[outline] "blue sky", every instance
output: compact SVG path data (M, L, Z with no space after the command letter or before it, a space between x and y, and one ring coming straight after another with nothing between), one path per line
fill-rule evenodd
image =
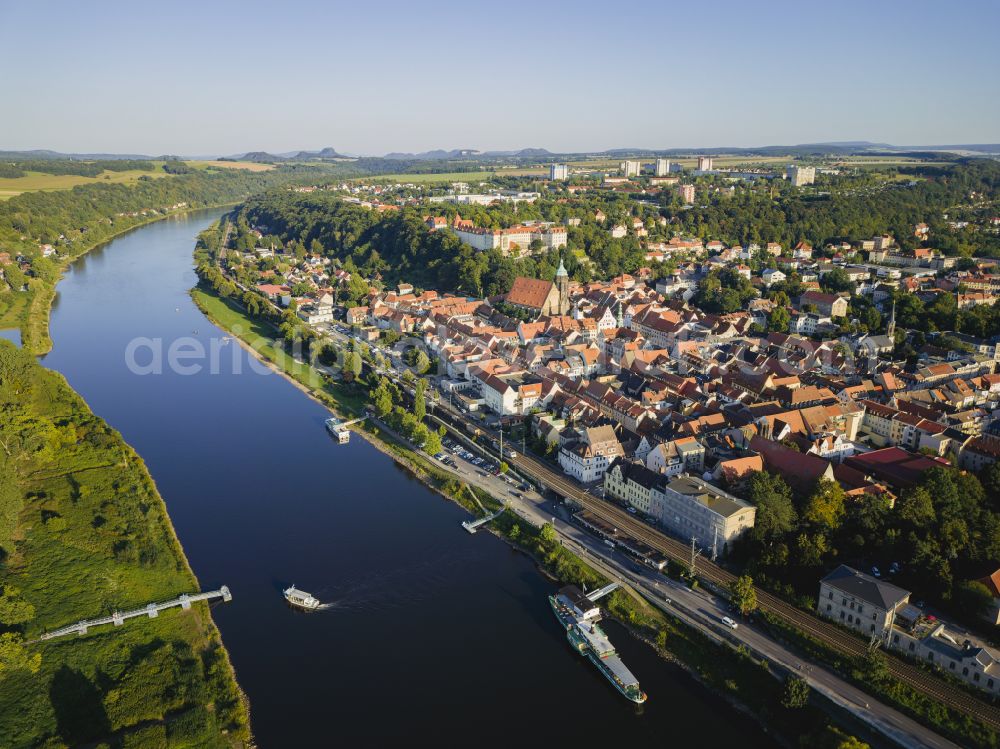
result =
M1000 57L995 34L1000 25L1000 1L770 0L547 2L323 1L79 2L0 0L5 62L0 72L0 149L49 148L66 151L216 154L332 146L343 152L375 154L445 148L591 150L619 147L701 147L862 140L907 144L1000 143Z

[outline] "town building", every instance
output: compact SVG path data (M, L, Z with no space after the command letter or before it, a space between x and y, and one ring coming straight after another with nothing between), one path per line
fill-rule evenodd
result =
M640 463L631 462L623 458L616 458L610 466L604 476L605 497L615 499L624 502L645 516L657 518L662 516L664 511L662 490L658 490L664 482L664 477L660 474L650 470Z
M880 640L888 633L896 613L908 603L910 592L845 565L840 565L821 580L817 608L819 614L860 632L866 637L877 636Z
M567 244L567 230L564 226L552 224L548 225L539 224L519 225L503 229L489 229L478 227L463 221L451 227L462 242L480 251L496 249L505 255L524 254L531 251L533 242L537 241L544 250L561 248Z
M567 179L569 175L568 166L564 164L551 164L549 170L549 179L555 181Z
M697 162L697 169L700 171L711 171L713 168L713 158L709 156L699 156Z
M554 282L522 277L516 278L510 292L504 297L507 303L526 310L536 315L536 317L552 315L567 315L570 309L568 273L561 260Z
M754 506L695 477L684 475L672 478L663 488L663 513L659 519L671 532L688 539L693 538L697 545L723 553L724 549L754 525L756 510Z
M695 200L695 186L691 184L679 184L677 187L677 192L681 200L686 204L693 204Z
M621 162L620 166L620 170L623 176L627 178L635 177L639 175L641 171L641 162L636 160L626 160Z
M654 171L654 175L657 177L664 177L669 175L671 163L669 159L663 158L658 158L655 160Z
M623 449L611 426L607 425L576 430L566 430L572 433L559 450L559 462L564 472L583 483L590 483L602 479L606 471L614 459L623 456Z
M786 172L786 177L794 187L799 187L814 184L816 171L813 166L788 165Z

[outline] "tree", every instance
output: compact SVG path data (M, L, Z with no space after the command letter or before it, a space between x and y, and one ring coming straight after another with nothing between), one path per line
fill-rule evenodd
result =
M836 268L831 271L824 273L820 279L820 284L824 291L829 293L848 292L853 292L857 286L851 279L843 268Z
M971 617L976 618L982 617L988 614L994 605L993 595L983 583L974 580L964 582L956 587L956 603L961 610L968 613Z
M355 272L351 276L348 282L347 293L348 298L355 304L366 298L370 290L369 284L365 280L359 273Z
M424 445L424 449L428 454L435 455L442 451L442 445L441 438L437 431L429 430Z
M556 544L558 539L558 535L551 523L544 523L540 529L539 533L539 537L542 543L550 547Z
M381 376L377 387L370 394L371 400L377 416L382 420L392 412L393 404L392 396L388 388L387 380Z
M21 671L27 671L31 673L37 673L41 663L41 653L29 653L23 643L22 638L19 634L9 632L0 634L0 678L7 676L10 672Z
M841 741L837 746L837 749L871 749L870 745L853 736L850 736Z
M806 680L795 676L789 676L784 683L780 700L781 705L787 709L799 709L805 707L808 703L810 697L811 689Z
M35 614L35 610L31 603L21 598L20 591L11 586L6 586L0 596L0 623L9 626L22 624L33 619Z
M424 351L420 350L417 354L414 361L414 367L419 375L425 375L430 368L430 359Z
M415 388L414 405L414 414L418 420L422 422L426 415L426 401L425 397L426 381L422 379L418 380Z
M844 501L844 491L835 481L828 479L819 479L814 491L807 501L803 514L803 519L808 522L827 529L835 529L839 526L845 512Z
M863 656L860 659L859 669L864 679L875 685L882 685L892 678L891 673L888 667L885 654L879 649L871 649Z
M790 315L787 309L782 306L775 306L772 310L768 318L768 330L772 332L788 332L790 323Z
M355 351L351 351L345 355L344 359L343 372L344 376L349 380L353 380L360 376L363 364L360 355Z
M745 616L753 612L757 607L757 597L752 577L748 575L742 575L732 582L730 586L730 601L739 610L740 614Z
M786 535L794 529L797 521L797 515L792 499L792 492L787 483L780 476L761 471L752 474L748 482L748 498L757 508L755 523L752 532L754 538L763 541L772 541Z
M505 461L501 461L499 465L499 474L506 474L509 470L509 465Z

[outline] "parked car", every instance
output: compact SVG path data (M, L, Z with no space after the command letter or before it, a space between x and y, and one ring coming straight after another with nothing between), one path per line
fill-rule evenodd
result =
M871 573L874 577L879 578L881 577L881 573L878 567L874 565L871 569Z
M728 616L724 616L721 620L723 624L730 628L734 630L738 628L738 623Z

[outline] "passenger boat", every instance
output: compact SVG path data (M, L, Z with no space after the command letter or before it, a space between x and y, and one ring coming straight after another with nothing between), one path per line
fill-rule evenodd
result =
M638 681L622 661L604 631L599 627L600 609L575 586L568 586L548 598L553 611L566 630L568 640L575 650L588 658L608 681L625 697L636 704L643 704L648 696L640 689Z
M309 593L298 589L293 585L282 592L286 600L290 605L307 610L313 610L318 609L321 605L320 601Z

